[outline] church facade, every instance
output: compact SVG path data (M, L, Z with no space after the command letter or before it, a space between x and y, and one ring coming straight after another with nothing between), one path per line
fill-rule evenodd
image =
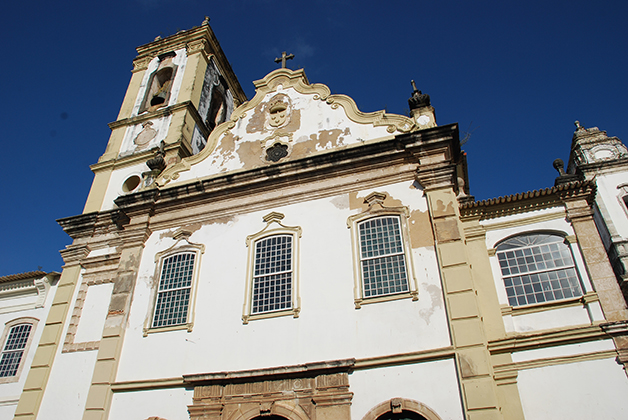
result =
M65 262L51 310L41 322L41 330L14 419L287 419L291 420L358 419L463 419L624 418L628 413L628 313L619 282L628 225L625 145L594 130L578 127L574 136L573 157L552 188L479 202L469 195L465 155L461 150L457 124L438 126L429 97L415 89L410 100L411 116L361 112L350 97L332 94L324 84L310 84L303 70L278 69L255 82L256 96L247 99L207 21L201 26L139 47L130 84L104 154L92 167L95 177L83 214L58 220L73 241L62 253ZM591 152L599 166L613 169L595 177L579 153L591 136L618 152Z

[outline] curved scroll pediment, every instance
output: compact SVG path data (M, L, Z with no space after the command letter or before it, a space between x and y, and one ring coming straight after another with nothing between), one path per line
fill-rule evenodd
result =
M282 68L270 73L262 79L254 82L256 93L253 99L238 107L232 114L230 120L220 125L210 134L206 146L201 152L166 168L156 183L162 186L173 180L183 182L236 170L247 170L305 157L310 155L371 141L386 139L394 135L414 131L417 127L411 118L379 111L366 113L360 111L352 98L345 95L330 94L330 89L322 84L310 84L302 69L294 71Z

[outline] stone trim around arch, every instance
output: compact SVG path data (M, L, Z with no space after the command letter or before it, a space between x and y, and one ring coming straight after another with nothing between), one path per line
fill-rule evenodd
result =
M366 414L361 420L377 420L382 415L388 413L400 413L405 410L413 412L425 417L426 420L443 420L436 412L426 405L417 401L403 398L394 398L381 403L370 410Z
M274 416L279 416L291 420L309 420L311 419L303 409L299 405L292 401L280 401L282 402L277 402L262 404L256 407L243 412L239 410L233 413L229 420L251 420L259 417Z
M347 420L351 419L350 408L353 393L349 391L348 373L353 370L354 359L345 359L299 365L243 371L217 372L204 374L184 375L185 384L194 388L193 404L188 406L190 420L250 420L260 417L280 416L290 420L332 419L337 420Z

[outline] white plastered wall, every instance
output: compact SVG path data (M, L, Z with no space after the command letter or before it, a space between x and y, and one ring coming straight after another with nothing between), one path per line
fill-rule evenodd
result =
M82 418L92 378L98 350L82 351L62 353L63 344L61 343L58 347L39 411L38 420L57 420L78 419ZM82 273L77 280L77 285L75 289L61 335L62 341L66 336L70 321L83 277Z
M171 389L160 389L148 391L128 392L118 393L114 394L111 409L109 416L110 419L148 419L154 417L163 418L169 420L189 420L190 418L187 407L192 404L193 391L182 388L173 388Z
M426 405L439 415L444 420L464 419L454 359L449 359L437 361L356 371L349 375L350 391L354 393L351 406L351 419L356 420L361 420L368 411L392 398L403 398L417 401Z
M521 401L526 420L564 419L585 420L593 419L620 420L628 418L628 381L622 367L612 358L584 361L520 370L517 379ZM519 361L593 353L615 348L611 340L567 346L561 346L525 352L513 353L513 361Z
M204 225L190 236L190 242L204 244L206 248L200 260L200 273L195 301L196 306L193 332L183 330L142 334L146 319L151 317L151 289L155 282L155 254L173 246L172 232L154 232L145 244L117 380L121 381L175 377L185 374L261 368L301 364L306 362L379 356L445 347L450 345L446 316L442 299L441 285L433 247L413 249L415 272L419 286L419 300L404 299L363 305L361 309L354 309L354 279L350 232L347 226L347 217L362 210L350 209L348 193L336 196L240 215L222 223ZM272 211L284 213L283 225L301 227L299 276L301 307L299 319L288 316L250 321L247 326L241 320L245 296L247 257L246 236L259 232L265 225L261 218ZM422 193L412 187L412 181L377 188L414 209L428 209ZM359 192L361 198L374 190ZM164 359L165 354L178 356Z
M571 226L566 220L563 207L558 207L492 219L481 223L487 228L486 241L487 249L493 249L501 241L514 235L541 231L558 233L567 236L575 235ZM538 312L503 316L504 324L507 332L527 332L579 325L587 325L604 319L599 302L591 302L585 306L560 308ZM497 256L493 255L489 258L499 302L502 307L509 305ZM570 244L576 267L579 274L584 293L593 291L580 251L577 244ZM556 214L556 218L550 220L521 224L524 219L550 217ZM510 222L515 226L496 229L490 226ZM541 307L545 304L528 305L528 307Z
M127 193L123 189L124 182L131 176L137 176L142 180L142 173L149 170L148 166L144 163L138 164L117 169L112 172L105 196L103 200L101 211L105 211L113 209L117 207L114 202L116 198Z
M370 140L391 137L386 126L375 127L370 123L361 124L350 120L342 106L335 108L324 101L315 98L315 93L303 94L290 87L284 89L280 84L274 91L265 95L263 103L268 101L277 94L283 94L290 98L293 116L296 111L300 113L300 125L295 131L290 133L291 139L288 143L292 145L310 140L314 136L333 130L341 132L335 145L331 140L322 144L318 144L312 153L359 144ZM189 171L181 172L176 183L184 182L226 172L244 168L245 164L240 157L239 151L246 148L242 144L250 142L258 142L262 144L274 141L276 134L285 131L281 128L277 129L267 126L263 129L252 132L247 131L253 117L260 118L251 110L246 113L244 118L237 120L234 128L228 131L220 137L214 150L202 161L192 166ZM234 150L221 148L221 142L227 134L231 134L238 139ZM261 154L258 162L252 167L268 165ZM288 137L280 136L281 140Z

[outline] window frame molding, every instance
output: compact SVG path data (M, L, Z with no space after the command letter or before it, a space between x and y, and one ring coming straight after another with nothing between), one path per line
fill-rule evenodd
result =
M352 252L354 279L354 301L355 309L360 309L362 305L366 304L390 301L409 298L413 301L418 301L418 282L415 275L414 262L412 255L412 247L410 242L409 225L408 220L410 216L410 212L409 208L405 206L393 207L385 207L383 203L387 195L384 193L373 192L364 199L364 203L368 204L368 210L351 216L347 220L347 226L350 230L351 234ZM359 232L359 224L369 219L379 218L384 216L395 216L399 218L400 226L399 225L404 251L403 253L405 261L408 287L408 291L404 292L372 297L364 297L363 287L364 287L361 263Z
M0 338L0 357L4 350L10 330L15 326L23 324L31 324L31 330L23 351L22 357L15 375L4 377L0 377L0 384L9 383L13 383L19 381L23 369L25 364L25 360L27 359L30 347L33 341L39 321L39 319L32 317L20 317L6 322L2 336Z
M575 303L577 306L590 304L598 300L597 297L590 284L590 280L585 276L586 272L582 272L583 268L580 264L580 255L576 253L577 247L572 246L577 243L577 239L575 235L570 235L566 232L558 230L546 229L539 229L535 230L528 230L505 236L494 243L494 246L488 251L493 254L489 257L495 260L499 275L500 283L506 298L506 304L501 306L502 315L513 315L513 316L556 309L562 307ZM506 241L520 236L539 235L552 235L563 239L562 243L569 249L573 263L581 293L580 296L565 298L561 299L514 306L510 304L497 252L505 252L497 250L498 246ZM553 271L559 268L545 270L544 272Z
M153 333L181 330L186 330L189 332L193 331L196 301L196 295L200 274L201 258L205 251L205 245L197 244L189 241L192 232L182 230L175 233L174 237L175 243L167 249L155 254L155 270L153 278L156 279L150 293L150 302L143 330L143 336ZM183 253L194 253L195 257L190 288L190 294L188 302L188 310L186 322L181 324L158 327L152 327L153 324L161 280L161 274L164 262L167 258ZM185 243L180 245L181 241Z
M245 290L245 297L243 306L242 319L244 325L248 324L251 320L265 319L286 316L299 317L301 309L300 288L299 280L300 254L300 240L302 236L302 228L299 226L286 226L280 222L285 217L282 213L272 212L263 217L266 226L257 233L247 236L246 241L246 245L248 249L247 258L247 276ZM261 240L278 235L292 235L292 270L291 287L292 291L291 302L291 308L287 309L260 313L252 313L253 303L254 270L255 262L255 244Z

